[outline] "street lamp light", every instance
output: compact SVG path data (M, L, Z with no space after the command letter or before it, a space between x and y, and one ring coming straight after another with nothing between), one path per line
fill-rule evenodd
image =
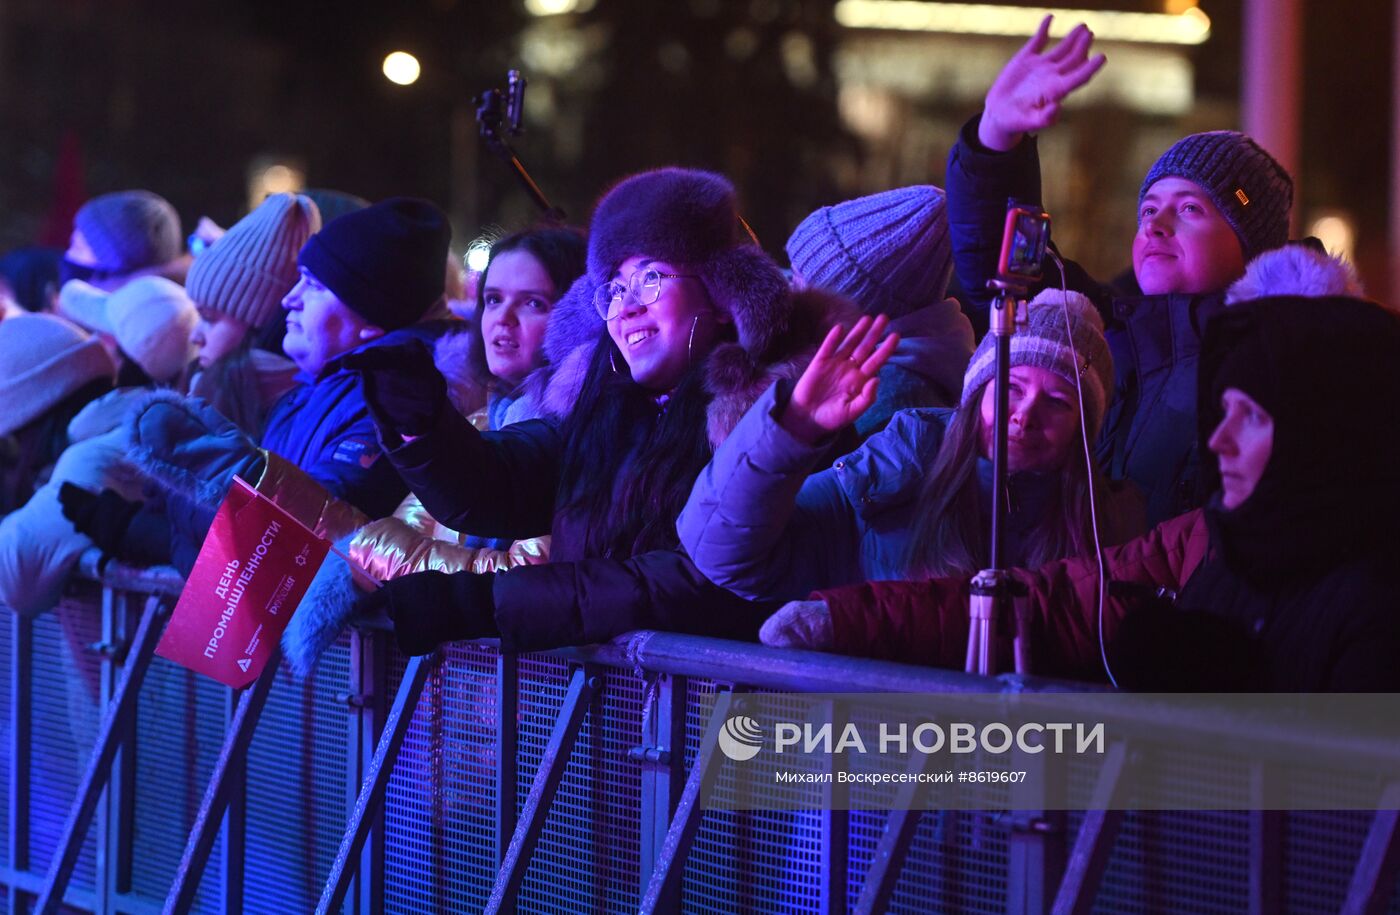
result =
M406 51L394 51L385 57L382 66L383 73L386 78L397 85L407 86L416 82L421 74L421 66L416 57Z

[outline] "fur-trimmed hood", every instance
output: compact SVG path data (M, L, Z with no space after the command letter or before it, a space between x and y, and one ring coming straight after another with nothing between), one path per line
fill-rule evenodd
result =
M746 412L776 380L796 380L807 367L830 327L838 323L850 326L861 316L860 308L848 299L820 289L790 290L789 297L790 308L786 333L771 346L764 359L756 359L739 343L723 343L711 353L706 368L705 388L713 396L707 411L707 432L712 447L718 448Z
M1287 295L1313 297L1338 296L1362 298L1365 292L1354 268L1347 262L1303 243L1291 243L1259 255L1249 262L1242 277L1233 283L1226 294L1227 305L1260 298Z

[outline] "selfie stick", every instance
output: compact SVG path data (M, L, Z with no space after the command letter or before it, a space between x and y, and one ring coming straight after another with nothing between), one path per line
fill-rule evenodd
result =
M1007 506L1010 344L1020 316L1020 302L1027 296L1030 282L1037 279L1047 233L1043 229L1049 217L1041 211L1013 205L1009 208L998 277L988 281L988 288L996 290L990 316L990 329L995 345L993 468L990 567L982 570L972 579L970 591L970 626L965 671L991 677L996 673L996 641L998 621L1023 587L1010 576L1005 566L1005 513ZM1014 644L1014 663L1017 674L1030 673L1029 638L1018 624ZM1029 217L1035 225L1034 237L1028 239L1021 230ZM1029 242L1030 258L1024 257Z
M562 224L566 218L564 212L550 203L505 138L502 131L502 93L495 88L480 93L477 100L476 118L481 135L490 150L505 161L547 221ZM521 134L524 103L524 90L527 82L518 70L509 70L505 101L506 109L504 120L508 121L507 133L513 136Z

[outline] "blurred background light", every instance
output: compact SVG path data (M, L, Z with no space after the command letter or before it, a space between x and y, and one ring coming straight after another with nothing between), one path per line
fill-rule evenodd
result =
M410 85L417 81L421 74L421 66L416 57L406 51L394 51L385 57L382 66L383 75L393 83L404 86Z
M1194 5L1184 5L1180 14L1142 13L1080 9L1058 9L935 2L919 0L839 0L834 11L838 23L848 28L918 31L1001 36L1025 36L1033 33L1043 17L1051 12L1056 16L1050 33L1053 38L1064 35L1077 23L1084 22L1100 41L1195 45L1205 42L1210 34L1210 19Z

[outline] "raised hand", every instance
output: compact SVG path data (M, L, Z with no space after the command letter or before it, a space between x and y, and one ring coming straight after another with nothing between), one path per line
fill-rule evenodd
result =
M883 335L889 319L882 315L872 319L868 316L861 317L847 333L843 325L836 325L828 333L813 359L797 382L790 400L778 420L781 426L801 441L811 444L853 422L873 404L878 382L877 373L893 353L899 341L898 333Z
M1046 15L1035 33L1004 67L987 93L984 111L978 128L978 139L984 146L997 151L1007 151L1019 143L1025 133L1041 130L1054 124L1059 117L1061 100L1090 80L1104 64L1106 57L1102 54L1088 57L1094 36L1084 24L1078 25L1050 50L1043 53L1053 16Z

